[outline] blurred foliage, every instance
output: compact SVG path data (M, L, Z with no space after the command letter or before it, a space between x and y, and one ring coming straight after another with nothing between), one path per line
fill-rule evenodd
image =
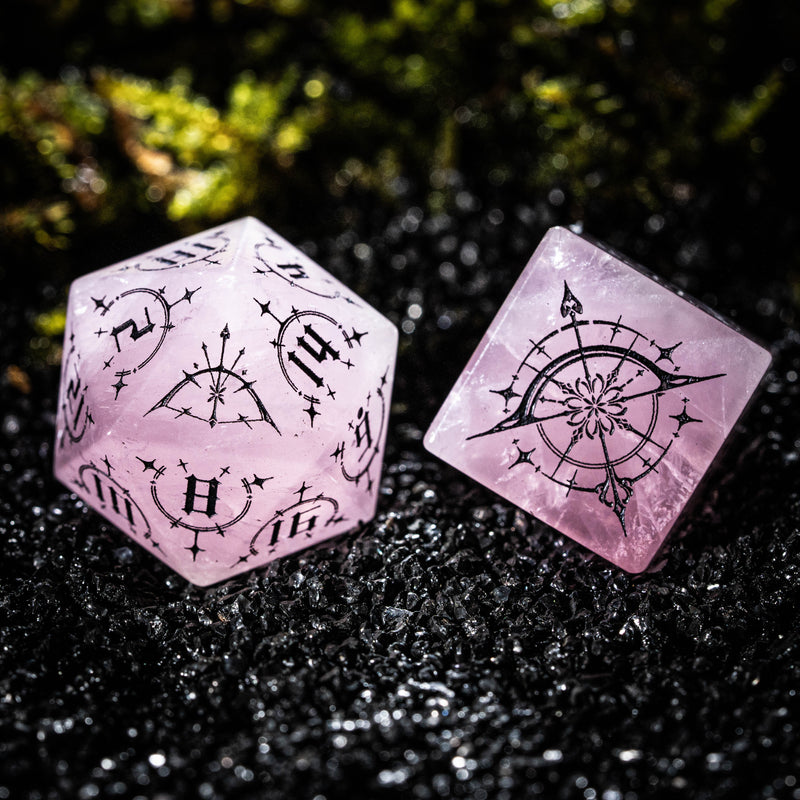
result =
M433 211L445 210L453 200L451 175L467 172L495 188L513 181L532 194L559 188L580 218L590 198L637 205L650 214L694 197L704 170L754 170L783 145L770 121L796 68L788 47L796 38L800 13L791 3L715 0L654 3L637 0L385 0L366 4L313 0L14 0L18 21L0 33L3 66L0 75L0 234L21 248L68 249L77 231L111 231L123 220L150 218L187 232L247 212L275 221L300 213L320 215L351 192L368 193L389 206L411 190Z

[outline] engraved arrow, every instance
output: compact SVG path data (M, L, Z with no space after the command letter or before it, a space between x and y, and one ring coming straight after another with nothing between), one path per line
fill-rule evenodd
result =
M225 384L230 376L233 372L240 359L241 359L245 352L245 348L243 346L239 351L235 359L229 368L226 367L225 376L222 380L220 388L224 388ZM240 391L242 387L241 388L235 391ZM251 381L250 384L251 385L254 381Z
M606 480L595 487L595 491L598 495L601 502L613 510L620 522L625 537L627 537L627 532L625 520L625 512L627 504L633 493L631 479L618 477L610 464L604 436L601 434L606 461Z
M639 392L619 398L618 402L622 404L637 398L663 393L670 390L683 387L690 384L702 382L726 376L726 372L707 376L696 376L680 375L669 373L656 366L654 363L649 366L650 371L659 379L659 386L655 388Z
M223 369L224 357L227 341L230 337L230 332L227 322L220 334L222 342L219 364L216 369L216 381L213 387L211 396L208 401L213 401L212 411L209 420L210 427L214 427L217 423L217 407L220 402L225 403L221 396L221 387L223 375Z
M556 474L573 449L583 437L583 428L578 428L573 431L568 446L560 458L558 463L550 477L554 478Z
M636 333L631 343L625 352L619 359L609 374L607 381L607 385L610 386L615 382L619 375L620 369L627 359L628 356L641 335Z
M562 317L570 316L572 326L575 332L577 342L587 381L590 381L590 375L576 318L579 315L583 313L583 307L581 303L578 299L572 292L564 280L564 294L560 308L560 312Z

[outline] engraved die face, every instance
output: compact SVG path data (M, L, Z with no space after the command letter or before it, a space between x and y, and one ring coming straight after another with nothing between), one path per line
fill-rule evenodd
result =
M524 509L626 570L638 572L647 566L732 429L770 363L769 353L719 318L683 298L615 255L564 229L554 227L543 240L430 427L424 442L429 450Z
M55 475L101 514L190 581L206 586L350 529L374 515L387 426L397 341L395 326L301 252L255 219L246 218L87 275L75 282L70 293L57 421Z

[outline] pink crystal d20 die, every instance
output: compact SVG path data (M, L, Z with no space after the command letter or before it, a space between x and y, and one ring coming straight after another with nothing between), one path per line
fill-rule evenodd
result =
M546 234L433 421L424 440L428 450L533 515L627 571L638 572L647 567L734 426L771 362L769 353L712 312L670 290L636 266L568 230L554 227Z
M386 436L398 333L389 321L272 230L253 218L245 218L86 275L73 283L69 297L57 421L55 472L61 481L116 526L194 584L207 586L348 530L374 515Z

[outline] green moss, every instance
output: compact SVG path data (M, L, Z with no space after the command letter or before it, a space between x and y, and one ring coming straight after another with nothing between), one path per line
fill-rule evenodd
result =
M724 109L722 121L715 130L715 138L722 143L753 135L756 125L763 115L771 108L782 89L783 81L780 73L774 72L765 81L755 87L748 98L731 100Z
M656 206L711 153L729 152L731 158L758 160L769 145L762 123L779 98L785 80L777 58L765 61L755 90L752 72L737 69L740 50L729 43L743 5L732 0L676 1L665 6L618 0L393 0L363 6L314 0L114 0L100 16L86 0L71 0L42 8L42 24L65 65L75 56L92 69L64 68L58 76L22 71L0 77L0 153L5 164L24 164L24 170L5 169L7 199L0 204L0 227L5 235L52 249L67 248L79 215L101 228L133 213L150 213L197 226L276 202L288 193L342 192L336 176L392 202L398 176L410 177L438 209L450 202L447 185L435 186L431 175L483 165L481 175L514 175L533 194L557 182L580 202L602 184L607 192ZM104 66L108 41L137 42L114 58L116 67Z

